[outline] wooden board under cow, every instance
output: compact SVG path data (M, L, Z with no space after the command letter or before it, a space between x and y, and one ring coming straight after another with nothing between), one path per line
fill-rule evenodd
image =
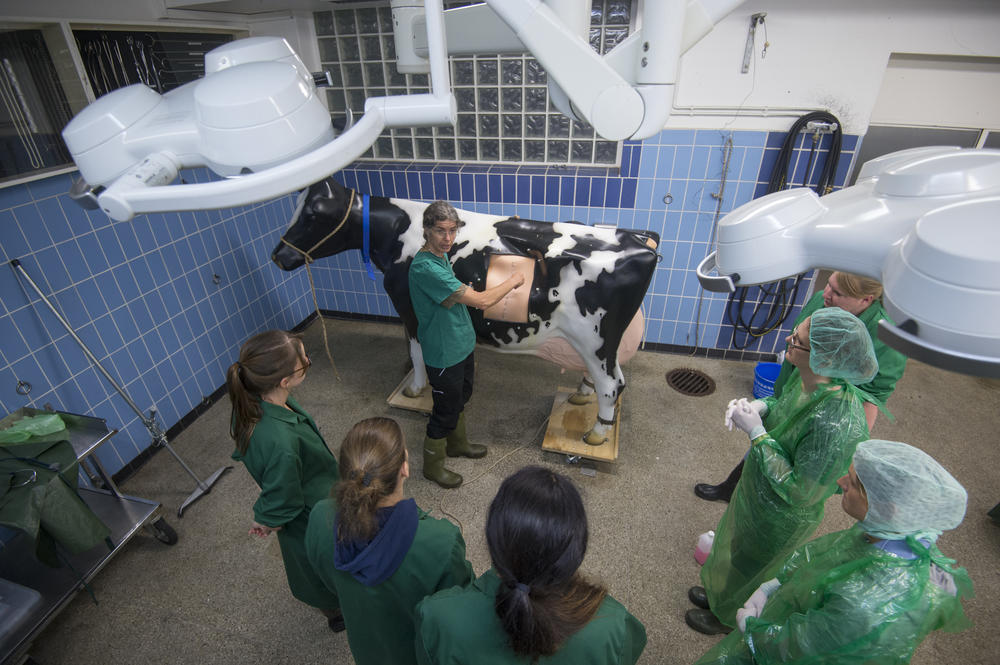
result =
M457 210L464 223L449 254L457 278L477 290L485 289L490 255L514 254L535 259L526 323L487 319L480 310L469 308L479 342L503 352L531 354L546 357L547 349L564 339L577 352L594 385L581 384L575 399L582 401L596 392L598 416L583 440L595 446L605 442L614 418L615 403L626 385L619 361L619 347L624 333L638 311L656 268L658 234L649 231L597 228L573 222L544 222ZM406 329L414 371L408 395L418 395L428 384L421 351L416 338L417 322L409 297L408 272L410 261L423 245L422 215L427 203L380 197L368 198L370 260L384 275L383 285ZM313 260L364 247L363 195L341 185L331 177L314 184L302 194L290 225L271 257L285 271L303 266L306 254Z

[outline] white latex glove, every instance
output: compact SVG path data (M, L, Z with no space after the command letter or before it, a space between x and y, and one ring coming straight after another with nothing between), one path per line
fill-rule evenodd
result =
M740 400L739 398L730 401L728 405L725 413L725 417L724 424L730 432L733 428L732 415L736 409Z
M762 417L766 417L769 410L766 403L762 400L756 399L749 403L751 408L758 414Z
M761 584L748 599L742 608L737 611L737 622L742 633L746 631L745 624L748 617L758 618L762 612L769 598L780 585L776 578L773 578Z
M745 432L749 435L756 429L763 431L763 425L761 416L750 404L746 399L741 399L731 414L731 419L734 426Z

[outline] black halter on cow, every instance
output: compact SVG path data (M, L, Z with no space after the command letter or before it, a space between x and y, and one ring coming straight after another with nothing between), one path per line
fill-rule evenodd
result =
M481 310L469 308L479 342L504 352L531 353L567 367L567 361L553 359L566 342L578 355L575 362L593 379L592 387L585 379L573 401L580 403L597 396L598 421L584 439L593 445L604 443L613 420L616 402L626 384L619 363L635 351L642 328L640 307L657 265L657 233L593 227L573 222L543 222L457 210L464 223L449 254L457 278L477 290L486 289L489 266L499 258L513 255L528 258L527 311L520 317L487 318ZM368 205L369 251L371 261L384 275L384 287L403 322L409 342L414 371L412 383L405 391L408 396L418 396L428 383L417 337L417 322L409 296L408 270L411 260L424 244L422 218L425 202L364 196L339 184L332 177L312 185L301 197L292 222L271 257L282 270L295 270L305 262L364 247L364 206ZM632 344L621 344L628 328Z

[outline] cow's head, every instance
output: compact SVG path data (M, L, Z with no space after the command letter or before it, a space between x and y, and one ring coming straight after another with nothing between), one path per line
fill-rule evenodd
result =
M294 270L303 265L305 260L302 252L308 252L313 259L331 256L349 248L349 240L353 231L349 220L335 233L317 246L320 241L338 226L348 213L357 197L352 198L351 192L330 176L310 186L300 196L291 223L282 238L284 242L280 242L272 252L271 258L282 269L288 271Z

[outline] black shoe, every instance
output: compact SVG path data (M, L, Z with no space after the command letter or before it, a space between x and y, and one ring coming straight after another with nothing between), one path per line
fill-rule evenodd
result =
M689 589L688 594L688 598L696 607L707 610L710 608L706 590L700 586L694 586Z
M706 635L727 634L731 632L732 628L722 624L714 614L710 610L704 609L695 609L686 611L685 618L686 623L693 629Z
M744 463L741 459L741 462L731 471L726 480L718 485L713 485L701 483L697 484L694 489L696 495L703 499L711 501L724 501L729 502L742 474Z
M699 498L710 501L729 501L731 497L733 488L725 484L715 485L700 483L695 485L694 492Z
M330 630L336 633L344 631L346 626L342 613L338 611L335 616L328 616L328 626Z

